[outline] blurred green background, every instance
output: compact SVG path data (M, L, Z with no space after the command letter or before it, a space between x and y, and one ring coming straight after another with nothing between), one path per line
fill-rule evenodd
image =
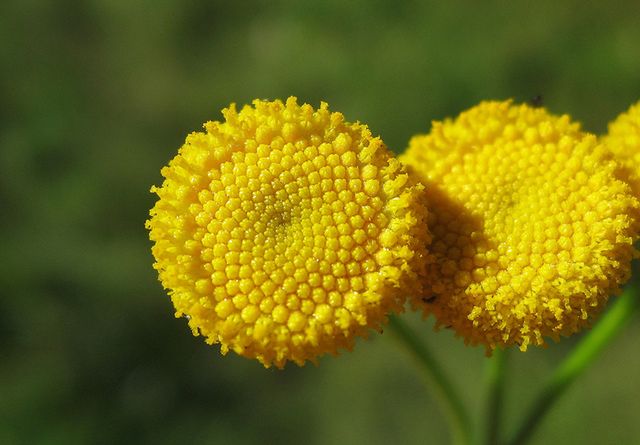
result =
M351 119L364 121L396 151L403 150L411 134L428 131L430 120L453 115L483 99L513 97L523 102L540 93L553 113L570 113L592 131L603 132L608 121L640 98L640 9L637 2L539 2L297 1L3 0L0 11L0 444L389 444L447 444L449 437L444 419L403 350L388 333L359 343L354 352L321 359L320 365L264 370L258 363L230 355L226 357L192 336L183 319L174 319L171 303L156 278L144 223L154 199L148 188L161 182L160 169L173 156L187 134L207 120L220 118L219 110L231 102L243 104L254 98L284 98L292 94L317 106L322 99ZM557 405L532 443L640 444L640 320L639 316ZM511 355L506 416L510 426L522 414L540 384L578 339L573 337L549 348ZM472 407L481 406L483 350L467 348L449 332L432 333L432 323L407 315L445 362Z

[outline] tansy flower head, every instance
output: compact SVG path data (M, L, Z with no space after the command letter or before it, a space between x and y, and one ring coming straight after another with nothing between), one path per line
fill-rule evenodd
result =
M634 105L630 107L628 111L618 116L614 121L609 124L608 133L603 137L603 141L615 155L618 160L629 170L629 181L633 189L636 196L640 198L640 101Z
M436 257L426 274L425 293L416 302L427 314L434 313L439 325L450 326L471 344L486 344L488 352L495 347L519 344L524 351L530 344L543 345L546 337L556 338L579 331L629 276L634 241L637 236L638 203L626 183L620 180L617 165L592 135L585 134L566 116L553 116L543 109L503 102L485 102L461 114L457 119L433 123L431 134L414 137L402 159L419 173L424 183L430 211L429 225L433 238L430 252Z
M420 291L417 275L424 273L425 247L429 242L423 188L390 153L379 138L374 138L366 125L345 122L341 113L330 112L325 102L316 111L308 104L300 106L292 96L285 102L256 100L238 112L233 104L222 112L226 121L205 123L206 132L190 134L176 157L161 171L165 179L161 187L151 189L160 196L147 223L160 280L171 296L177 316L186 315L194 335L202 334L209 343L220 343L222 354L230 349L243 356L257 359L265 365L283 366L288 359L299 364L325 353L352 347L355 336L367 334L369 328L379 329L389 311L401 311L406 295Z

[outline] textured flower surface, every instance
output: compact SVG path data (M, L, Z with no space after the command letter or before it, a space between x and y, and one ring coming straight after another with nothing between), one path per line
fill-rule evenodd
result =
M431 134L415 136L402 160L416 170L424 182L430 210L429 225L433 238L431 250L436 259L429 267L424 294L415 302L428 314L433 312L440 326L450 326L470 344L485 344L488 351L496 347L517 344L524 350L531 344L544 346L546 338L572 334L584 327L629 276L634 241L637 237L638 205L615 162L594 136L585 134L566 116L553 116L543 109L506 102L484 102L462 114L456 119L433 123Z
M194 335L203 334L209 343L220 343L222 354L230 349L241 355L257 359L266 366L282 366L289 360L302 364L327 352L335 353L341 348L351 348L356 335L366 335L370 328L379 329L390 311L401 311L407 294L419 292L419 275L425 272L425 246L429 243L423 187L415 177L409 177L401 163L393 157L379 138L373 138L366 125L345 122L342 114L330 111L324 102L316 111L311 105L298 105L294 97L285 102L257 100L237 113L234 104L223 111L224 122L206 122L206 132L190 134L176 157L161 171L165 179L161 187L151 189L160 196L147 223L160 280L170 294L178 316L186 315Z
M636 195L640 198L640 101L634 105L630 107L628 111L618 116L614 121L609 124L608 133L603 137L603 141L611 150L620 161L629 169L630 183Z

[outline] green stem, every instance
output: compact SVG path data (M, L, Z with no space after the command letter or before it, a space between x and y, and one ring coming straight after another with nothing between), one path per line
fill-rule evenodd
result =
M471 439L469 417L463 404L452 384L432 353L407 324L397 317L392 315L389 319L389 326L411 354L417 360L430 387L434 392L439 400L450 422L453 435L454 443L469 444Z
M504 397L505 373L507 354L507 350L495 349L491 358L487 360L486 375L485 383L487 390L487 399L483 430L481 425L479 443L489 445L493 445L499 443L499 436L502 408Z
M583 339L559 367L552 376L528 412L511 440L506 444L511 445L523 445L528 441L544 416L558 399L585 369L594 361L598 354L622 329L632 317L635 311L640 304L638 294L638 283L632 283L588 334Z

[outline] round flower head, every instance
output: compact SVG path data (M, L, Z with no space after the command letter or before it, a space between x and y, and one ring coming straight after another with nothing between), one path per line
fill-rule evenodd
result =
M628 111L618 116L614 121L609 124L608 133L603 138L603 142L607 145L617 158L629 171L629 181L637 197L640 197L640 101L634 105L630 107Z
M300 106L292 96L285 102L256 100L238 112L233 104L222 112L226 121L205 123L206 132L190 134L176 157L161 171L165 179L162 187L151 189L160 196L147 223L160 280L171 296L177 316L187 315L193 333L204 335L209 343L220 343L223 355L230 349L243 356L257 359L266 366L282 366L289 360L301 364L327 352L336 353L339 348L351 348L357 335L366 335L369 328L379 329L389 311L400 311L407 294L419 292L417 275L424 273L425 247L429 242L423 186L409 175L378 138L373 138L366 125L345 122L341 113L330 112L325 102L316 110L308 104Z
M430 249L436 260L428 266L424 292L415 304L436 316L438 325L451 327L469 343L486 345L488 352L497 346L520 345L523 351L531 344L544 345L546 337L557 338L580 330L629 276L637 230L638 203L626 183L620 180L617 165L592 135L585 134L566 116L553 116L543 109L503 102L485 102L461 114L457 119L434 122L431 134L414 137L401 160L413 167L424 182L430 211L428 222L433 239Z

